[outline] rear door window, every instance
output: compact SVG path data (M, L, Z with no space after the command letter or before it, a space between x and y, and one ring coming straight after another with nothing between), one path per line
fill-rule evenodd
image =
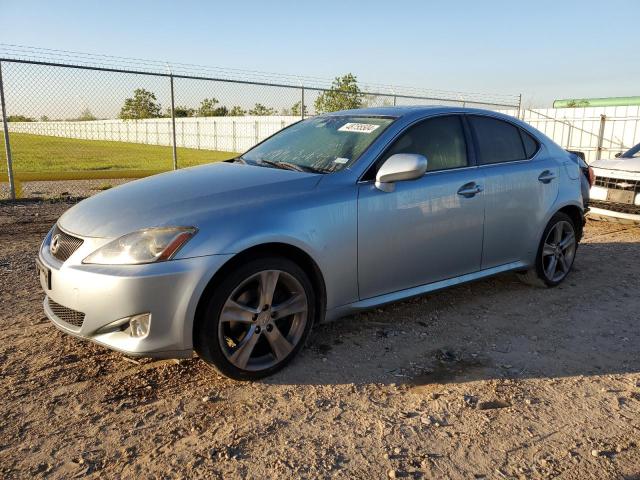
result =
M478 147L479 163L483 165L490 164L524 160L531 157L537 149L537 144L533 138L519 128L507 122L495 118L479 116L469 116L468 118L475 135ZM525 136L528 137L525 141Z

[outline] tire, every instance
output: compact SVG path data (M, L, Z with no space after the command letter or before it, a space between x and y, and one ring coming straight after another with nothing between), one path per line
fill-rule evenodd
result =
M194 343L196 352L208 364L227 377L238 380L256 380L273 374L281 369L292 360L305 343L315 318L315 292L307 274L295 263L283 257L268 257L251 260L232 271L202 299L205 303L194 329Z
M526 272L517 274L520 279L527 284L540 287L554 287L563 282L568 275L574 263L578 244L576 226L570 216L559 211L551 218L544 231L538 249L534 266Z

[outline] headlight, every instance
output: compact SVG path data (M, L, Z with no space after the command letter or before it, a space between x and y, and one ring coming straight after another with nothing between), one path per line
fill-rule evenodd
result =
M159 227L141 230L125 235L103 246L85 258L82 263L89 264L124 265L142 264L170 260L183 245L198 231L192 227Z

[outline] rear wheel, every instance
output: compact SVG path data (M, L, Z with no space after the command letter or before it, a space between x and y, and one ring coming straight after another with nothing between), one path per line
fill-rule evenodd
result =
M262 378L274 373L282 368L292 359L302 346L311 328L315 313L315 297L311 282L305 272L296 264L288 259L275 257L253 260L239 267L229 275L214 289L206 300L207 305L197 323L194 338L197 353L207 362L223 374L234 379L246 380Z
M553 287L558 285L566 278L572 267L575 257L577 246L576 228L571 218L562 212L558 212L551 219L546 227L537 253L535 267L518 276L526 283L541 286Z

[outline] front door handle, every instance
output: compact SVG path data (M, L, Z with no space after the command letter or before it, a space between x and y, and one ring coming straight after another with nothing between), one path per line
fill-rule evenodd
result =
M547 184L551 182L552 180L556 178L556 174L553 172L549 170L545 170L539 175L538 180L543 183Z
M465 184L458 189L457 194L465 197L470 198L483 191L482 187L474 182L470 182Z

